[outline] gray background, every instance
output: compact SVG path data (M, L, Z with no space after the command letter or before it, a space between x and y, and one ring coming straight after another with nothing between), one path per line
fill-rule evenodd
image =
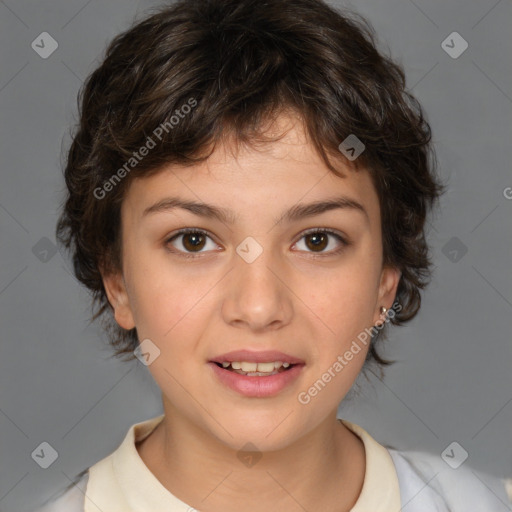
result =
M512 349L509 322L512 312L512 275L510 271L512 199L511 146L512 77L510 64L512 7L510 0L364 0L351 5L374 24L383 47L405 65L408 82L430 116L442 175L450 184L429 232L436 274L424 297L422 312L409 326L391 330L386 355L401 361L388 370L383 384L376 377L357 400L342 405L340 415L365 427L378 441L409 450L426 450L439 455L453 440L459 442L469 453L468 465L496 476L512 476ZM52 256L57 209L62 197L61 156L69 141L68 133L76 115L76 94L85 77L93 69L109 40L155 2L79 0L24 1L0 0L1 73L0 78L1 153L0 224L1 233L0 298L1 332L0 384L0 510L16 512L30 509L70 482L75 474L109 454L118 446L130 425L161 413L160 391L141 362L126 364L113 360L98 326L88 324L88 296L68 271L69 263L57 252ZM30 455L43 440L51 444L60 455L49 469L41 469ZM470 46L457 60L449 56L440 45L453 30L459 32ZM57 51L44 60L31 47L31 42L45 30L59 42Z

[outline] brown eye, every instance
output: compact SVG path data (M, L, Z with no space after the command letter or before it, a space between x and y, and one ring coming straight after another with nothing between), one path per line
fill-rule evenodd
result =
M204 252L208 252L208 249L214 250L218 248L218 247L207 233L201 230L197 229L186 228L177 232L177 233L165 241L165 245L173 252L183 256L188 256L192 257L196 253L198 257ZM208 243L210 243L210 247L208 247Z
M205 243L205 238L206 238L203 234L199 233L188 233L183 235L183 245L186 250L191 251L200 250L204 247Z
M336 232L329 229L320 229L316 228L303 234L302 238L295 245L300 245L304 239L305 240L304 244L305 248L299 248L307 253L317 254L321 256L326 256L338 254L350 244L346 239ZM332 242L334 239L334 245Z
M305 239L310 241L306 243L307 247L315 251L319 250L320 251L324 250L328 244L328 237L325 233L321 232L316 232L316 233L305 235Z

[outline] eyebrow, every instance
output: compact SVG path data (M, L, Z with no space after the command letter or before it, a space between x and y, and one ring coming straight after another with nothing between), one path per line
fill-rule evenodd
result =
M233 211L223 207L190 200L185 200L178 197L167 197L148 207L144 211L142 215L144 217L150 214L161 212L168 212L176 208L181 208L201 217L218 219L221 223L231 224L235 223L238 217ZM362 212L368 221L370 219L368 213L361 203L353 199L344 196L340 196L307 204L300 204L295 205L274 221L276 225L286 222L291 222L318 215L336 209L345 209Z

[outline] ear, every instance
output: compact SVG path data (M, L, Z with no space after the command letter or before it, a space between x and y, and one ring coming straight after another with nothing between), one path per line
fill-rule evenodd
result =
M382 306L389 310L392 306L395 299L398 286L402 273L398 268L385 266L381 273L381 277L379 287L378 298L374 315L374 324L381 322L385 318L382 314L380 310Z
M118 273L110 273L102 277L104 286L108 300L114 311L114 317L119 326L127 330L129 330L135 327L134 319L124 279L121 273L117 272Z

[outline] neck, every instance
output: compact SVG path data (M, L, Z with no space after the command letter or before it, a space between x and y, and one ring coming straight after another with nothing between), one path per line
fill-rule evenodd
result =
M181 417L174 411L166 411L163 420L147 438L137 445L138 452L145 464L165 488L182 501L200 510L229 512L239 510L242 502L244 511L253 512L264 510L321 510L325 512L348 512L355 504L363 486L365 470L365 454L363 442L336 418L336 411L305 436L282 449L270 452L240 452L232 449Z

